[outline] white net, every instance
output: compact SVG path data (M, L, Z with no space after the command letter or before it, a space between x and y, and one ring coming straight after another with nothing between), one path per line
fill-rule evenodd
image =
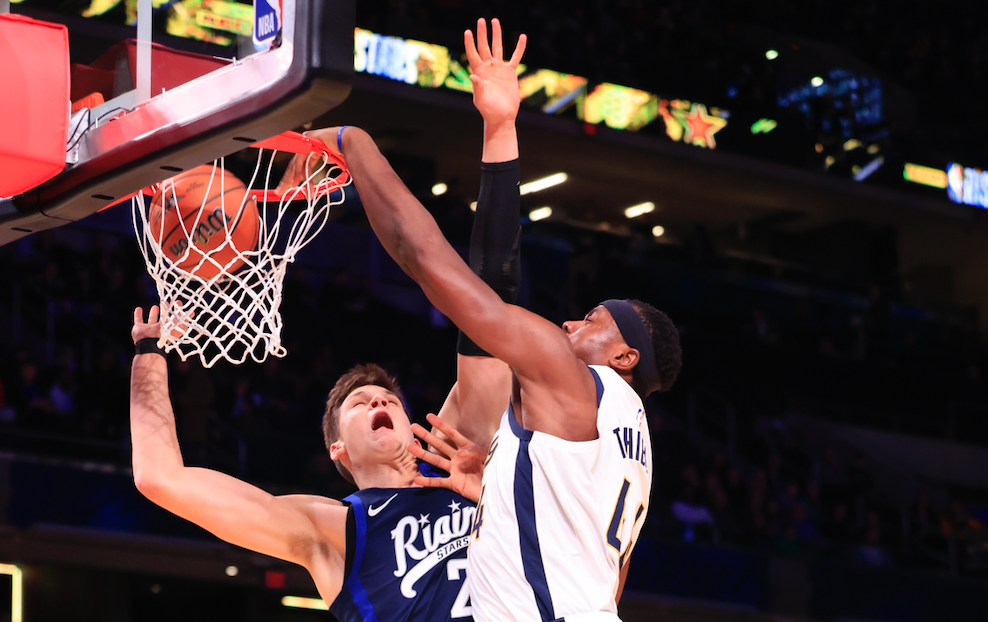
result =
M139 193L132 202L135 231L150 275L155 282L161 306L161 338L158 344L167 351L176 351L183 361L197 354L206 368L223 359L238 365L249 358L262 363L269 355L283 357L287 352L281 342L282 320L279 310L287 265L295 260L296 254L324 228L332 207L343 202L350 179L341 159L318 151L301 154L296 158L307 158L305 180L278 197L273 191L271 175L277 151L260 148L254 172L244 192L242 183L226 171L222 159L193 173L205 188L202 193L185 192L180 176L159 184L152 202ZM254 190L263 167L264 191ZM295 145L271 140L275 145L295 151ZM255 215L256 209L256 246L251 247ZM191 196L197 204L187 205Z

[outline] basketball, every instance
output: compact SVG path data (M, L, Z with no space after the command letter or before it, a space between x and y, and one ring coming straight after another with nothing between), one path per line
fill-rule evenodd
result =
M245 202L246 186L229 171L217 169L214 174L214 165L208 164L193 168L163 182L154 196L148 214L151 233L161 246L163 254L181 269L207 280L221 272L232 273L242 267L244 262L239 253L255 251L261 226L256 201L252 198ZM208 254L215 263L207 259L197 267L204 254ZM186 256L191 241L191 248ZM229 229L229 240L226 233Z

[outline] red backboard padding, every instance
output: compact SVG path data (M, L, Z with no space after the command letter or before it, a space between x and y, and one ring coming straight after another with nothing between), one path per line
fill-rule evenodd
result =
M53 177L64 169L69 116L70 63L67 27L63 25L44 22L13 14L0 14L0 84L2 88L0 99L0 117L3 129L0 133L0 196L7 197L22 193Z
M98 91L107 102L123 93L115 88L133 89L137 82L136 69L137 41L130 39L115 44L89 65L72 65L71 98L73 102ZM151 44L152 75L151 96L159 95L163 89L171 90L194 79L230 64L228 60L206 55L171 49L158 44ZM122 64L128 69L129 80L118 80L117 73Z

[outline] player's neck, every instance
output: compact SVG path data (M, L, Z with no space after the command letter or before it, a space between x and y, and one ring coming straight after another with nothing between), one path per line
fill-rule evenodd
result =
M416 458L405 450L399 458L391 462L373 465L354 473L355 481L360 489L371 488L401 488L414 486L414 479L419 473Z

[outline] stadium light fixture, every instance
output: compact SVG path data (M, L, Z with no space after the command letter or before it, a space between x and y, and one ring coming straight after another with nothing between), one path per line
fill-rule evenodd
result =
M238 575L239 571L238 567L233 565L229 565L225 570L225 574L230 577L234 577Z
M657 226L659 225L652 227L652 235L657 238L663 236L665 232L665 230L663 226Z
M519 191L520 195L524 195L541 191L560 184L564 182L568 179L568 174L560 172L546 177L519 185Z
M434 196L440 196L446 193L448 189L447 184L440 182L434 185L431 190Z
M287 607L317 610L328 611L330 606L322 599L293 596L284 596L281 601L282 605Z
M10 618L11 622L23 622L23 572L18 566L10 564L0 564L0 573L11 576L12 585L11 600L11 611Z
M476 212L478 203L475 201L470 203L469 207L472 212Z
M624 210L625 216L629 219L633 219L637 217L655 211L655 206L653 202L646 202L629 207Z
M770 49L766 51L765 55L766 59L771 60L775 60L779 55L778 51L777 51L773 49Z
M810 82L813 87L818 87L823 86L824 82L823 78L819 76L816 76L812 78Z
M552 208L548 206L544 206L533 210L529 213L529 217L532 222L542 220L551 216L552 212Z

